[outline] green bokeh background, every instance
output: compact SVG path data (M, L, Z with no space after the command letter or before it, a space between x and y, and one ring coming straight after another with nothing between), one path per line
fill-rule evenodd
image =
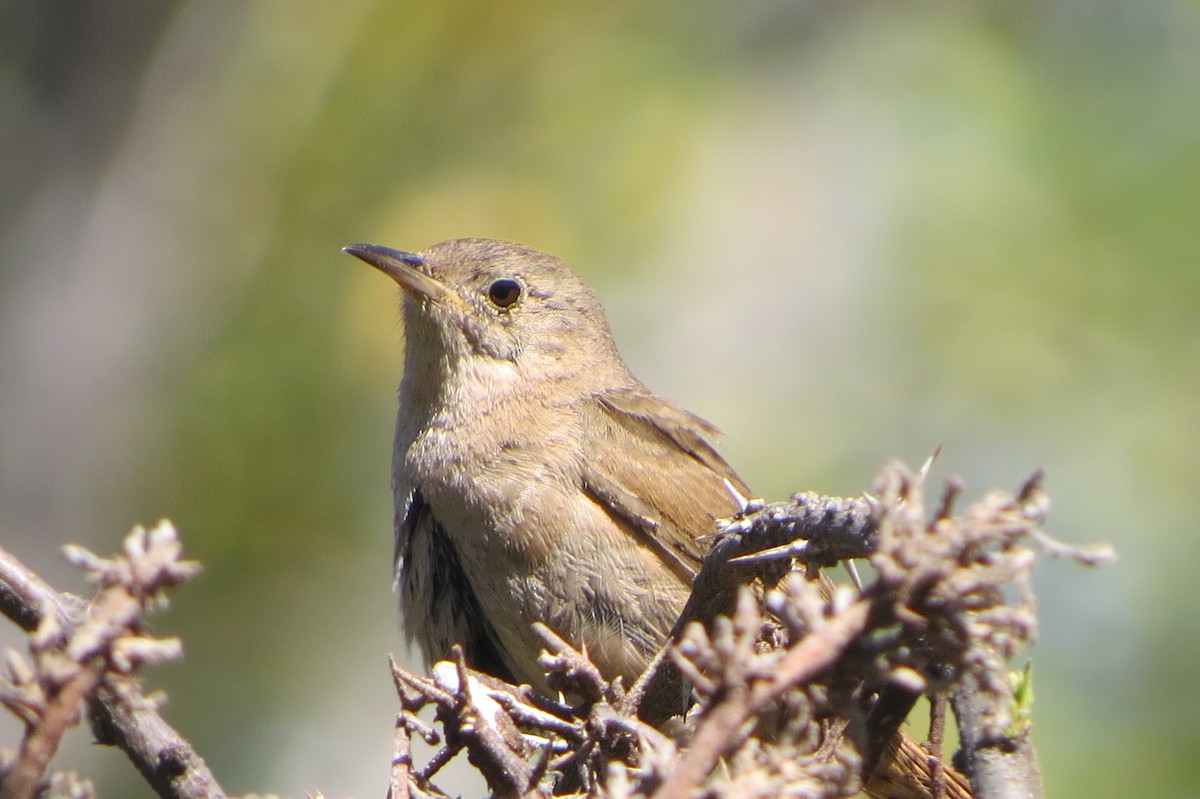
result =
M390 439L400 355L394 286L338 249L357 240L413 249L462 234L518 239L562 255L599 289L626 360L649 386L708 417L727 433L722 449L757 492L772 500L799 489L853 495L894 455L915 463L942 443L938 474L960 473L973 491L1017 484L1035 465L1048 469L1053 531L1069 541L1113 541L1122 560L1101 572L1049 560L1038 567L1043 631L1034 651L1037 735L1049 796L1200 796L1200 605L1195 589L1200 366L1200 7L1190 0L937 3L833 2L497 3L21 1L0 5L0 544L63 587L85 589L56 553L67 540L112 552L130 524L172 517L206 574L177 594L156 630L185 638L186 659L148 675L171 696L165 714L207 757L228 790L371 797L384 792L394 705L384 655L402 651L390 589ZM80 731L57 762L96 776L106 796L149 796L120 754L91 748ZM2 721L0 743L16 743L16 723Z

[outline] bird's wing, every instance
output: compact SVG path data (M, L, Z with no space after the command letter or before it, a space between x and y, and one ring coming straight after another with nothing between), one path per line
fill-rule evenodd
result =
M642 389L624 389L605 392L586 405L585 430L596 431L583 458L583 489L646 546L652 549L684 584L691 584L707 546L696 538L715 532L715 519L736 514L740 507L732 491L748 497L750 491L708 441L718 432L710 423Z

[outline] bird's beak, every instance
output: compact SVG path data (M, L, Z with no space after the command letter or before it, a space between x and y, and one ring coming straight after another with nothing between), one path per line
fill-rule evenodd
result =
M409 290L436 303L447 305L461 305L461 299L444 284L419 269L426 262L420 254L395 250L376 245L366 244L353 244L343 248L343 251L375 267L390 277L404 289Z

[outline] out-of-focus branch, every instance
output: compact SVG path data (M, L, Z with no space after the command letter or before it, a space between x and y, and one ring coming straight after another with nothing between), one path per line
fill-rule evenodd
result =
M201 758L158 714L154 702L143 695L130 676L139 666L176 658L181 650L178 641L147 638L140 631L143 610L165 603L165 591L198 573L198 565L180 559L181 549L174 529L167 521L150 531L138 527L126 539L123 557L103 559L79 547L67 547L67 558L85 570L101 590L85 615L80 599L56 592L10 554L0 550L0 611L29 632L33 667L10 655L10 685L4 696L6 706L26 722L26 734L15 762L9 767L0 786L4 798L32 796L67 726L77 722L81 700L86 699L93 730L100 742L119 746L163 799L221 799L225 794Z
M719 625L715 640L710 641L702 626L697 623L690 627L676 654L686 672L699 674L692 658L697 654L732 653L732 657L719 658L725 662L719 678L724 684L707 686L706 693L720 698L708 706L683 757L664 783L654 794L654 799L683 799L699 789L720 758L728 754L748 732L746 725L753 717L764 712L786 692L810 681L833 665L856 635L861 633L867 618L869 603L858 600L841 609L773 662L769 672L753 668L755 647L761 623L756 601L748 589L743 588L732 625ZM751 683L747 677L758 677Z
M1001 663L983 664L986 659L982 654L972 659L985 667L967 672L951 691L949 697L958 725L963 753L978 794L989 799L1039 799L1042 795L1038 760L1029 738L1030 721L1021 715L1029 712L1027 691L1013 691L1013 681L1028 683L1029 674L1015 675L1001 673ZM1041 488L1043 475L1038 471L1028 479L1015 496L995 491L972 507L961 522L964 529L988 532L996 539L1014 543L1019 538L1028 539L1049 556L1070 558L1083 565L1093 566L1113 561L1115 554L1110 546L1074 547L1054 539L1040 528L1049 504ZM1012 620L1003 620L996 628L1000 634L991 640L991 650L1003 656L1012 656L1021 640L1011 641ZM989 566L1004 569L1006 556L1011 563L1011 549ZM1033 625L1031 609L1029 620L1015 622ZM1022 576L1027 569L1017 568ZM1017 585L1026 588L1023 580Z
M34 796L39 783L43 778L66 730L76 722L79 708L84 699L93 691L103 674L103 662L96 660L77 670L60 686L52 697L48 697L34 685L28 684L19 687L29 689L24 695L6 696L7 701L22 704L25 715L36 716L36 722L28 725L15 760L6 771L0 784L0 794L6 799L28 799ZM30 700L35 696L43 701Z
M877 526L874 503L870 499L824 497L810 492L797 494L786 502L768 503L753 500L738 517L724 524L692 587L690 596L670 640L677 640L685 627L693 621L708 621L733 612L739 588L763 577L768 584L780 578L790 557L815 567L837 564L838 559L864 557L873 549ZM638 707L640 717L657 724L680 712L680 697L686 693L676 664L665 656L666 648L631 689L629 703ZM766 560L745 559L766 554Z
M73 595L59 593L7 551L0 547L0 612L27 632L33 632L41 622L43 617L48 610L57 616L57 622L60 627L69 627L85 604L83 600Z
M986 691L967 682L951 694L950 701L959 727L961 744L977 793L990 799L1041 799L1043 794L1038 760L1029 737L1028 725L1018 725L997 736L989 736L986 732L994 728L997 702L1009 698L989 687Z

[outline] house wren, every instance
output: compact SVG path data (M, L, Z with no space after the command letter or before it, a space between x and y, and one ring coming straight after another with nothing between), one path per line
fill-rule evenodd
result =
M446 657L452 644L462 643L471 666L510 680L546 688L537 660L541 647L530 626L540 620L587 653L605 675L635 680L665 640L685 603L704 548L695 539L715 530L714 520L739 510L732 489L747 497L749 491L709 442L716 431L709 423L652 393L630 373L617 351L598 297L560 259L520 244L480 239L441 242L418 255L365 244L344 249L389 275L403 290L405 357L394 446L393 479L398 580L406 634L431 661Z
M539 620L586 653L606 677L637 678L667 638L686 601L705 548L696 539L715 530L715 518L733 515L750 491L709 443L716 431L709 423L652 393L632 375L618 353L597 296L559 259L521 244L482 239L458 239L413 254L361 243L344 249L390 276L403 290L405 357L393 454L397 577L406 634L430 661L446 658L453 643L462 644L469 664L476 669L549 691L537 660L542 647L530 627ZM875 797L929 796L929 757L913 740L898 734L894 746L866 787ZM954 799L971 795L961 777L949 769L945 795Z

